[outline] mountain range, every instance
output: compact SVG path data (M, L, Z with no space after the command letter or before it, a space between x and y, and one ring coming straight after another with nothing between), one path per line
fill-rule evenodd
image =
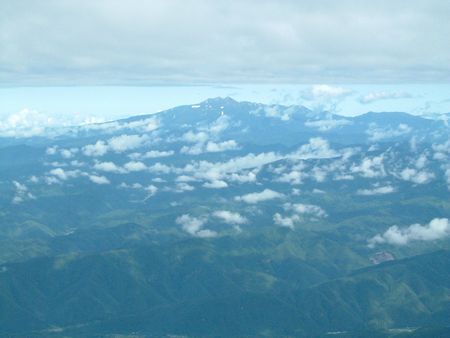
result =
M217 97L196 104L110 122L46 130L38 136L0 136L0 334L4 336L51 337L256 337L448 337L450 333L450 144L448 114L432 118L397 112L371 112L353 118L296 106L267 105Z

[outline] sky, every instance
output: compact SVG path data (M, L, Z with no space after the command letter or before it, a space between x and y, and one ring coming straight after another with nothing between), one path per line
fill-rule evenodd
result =
M214 96L231 96L236 99L268 103L301 104L314 109L327 109L345 115L355 115L370 111L406 111L414 114L450 112L450 45L447 40L450 35L450 2L445 0L314 1L290 0L214 0L126 0L45 0L4 0L0 5L0 121L24 112L70 123L112 119L129 115L151 113L177 105L195 103Z

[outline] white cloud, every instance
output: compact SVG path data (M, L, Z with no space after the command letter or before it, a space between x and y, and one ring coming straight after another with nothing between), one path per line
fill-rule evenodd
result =
M87 156L93 157L97 157L105 155L108 151L109 150L108 145L103 141L99 140L94 144L87 145L82 148L82 150L83 154Z
M320 206L309 204L298 203L294 204L290 203L286 203L283 207L287 210L290 210L297 214L301 215L305 215L322 218L327 216L327 213Z
M391 138L397 137L408 134L413 129L406 124L401 123L395 128L390 127L386 128L380 128L375 124L371 124L365 133L369 136L369 141L378 141Z
M442 144L433 144L432 147L435 152L433 156L434 159L441 161L448 159L448 157L450 153L450 140L449 140Z
M393 92L382 91L378 92L372 92L359 97L359 102L363 104L366 104L382 100L403 99L413 97L409 94L404 92Z
M312 128L314 128L320 131L324 132L344 126L353 124L353 122L349 120L343 119L337 119L331 118L329 119L317 120L309 121L305 122L305 126Z
M179 182L181 183L177 183L175 188L175 192L180 192L178 193L189 191L193 191L195 189L194 186L193 186L189 184L184 182Z
M413 241L430 241L444 238L450 235L450 225L447 218L436 218L425 225L413 224L406 228L400 228L396 225L392 226L382 234L378 234L370 239L368 241L369 247L374 247L378 244L405 245Z
M240 225L248 223L248 219L240 214L236 212L233 212L225 210L221 210L213 212L213 216L220 219L221 220L226 223L233 225Z
M217 143L210 141L206 144L205 152L221 152L238 149L238 145L236 141L232 140L227 140L229 141L219 142Z
M209 141L206 143L201 142L197 143L192 146L183 146L180 150L181 154L182 153L193 155L198 155L203 153L212 152L221 152L238 149L239 147L236 141L232 140L220 142Z
M144 119L140 119L135 121L127 122L123 120L106 122L102 121L90 120L78 127L78 129L85 131L99 131L105 133L110 133L128 130L134 132L138 131L143 132L150 132L159 128L160 127L160 123L158 119L154 117Z
M418 169L412 168L406 168L400 172L398 176L400 178L403 180L412 182L418 184L425 184L429 182L435 177L433 173L426 171L416 170Z
M202 229L208 220L204 218L199 218L191 216L188 214L184 214L176 219L176 223L182 226L182 229L189 234L195 237L208 238L217 236L217 232L207 229Z
M309 218L310 220L314 220L318 218L322 218L327 217L327 213L320 207L316 205L299 203L294 204L292 203L286 203L282 206L286 211L290 211L292 215L283 216L279 213L274 213L273 220L276 225L289 228L294 229L296 223L300 222L302 219Z
M96 184L103 185L110 184L110 181L104 176L92 175L88 175L89 180Z
M168 151L164 151L152 150L153 151L149 151L143 154L137 153L133 153L129 155L130 158L134 160L144 159L157 158L164 157L168 157L174 155L175 152L172 150Z
M228 186L227 182L226 182L222 180L214 180L210 182L206 182L202 185L207 188L218 189L227 188Z
M94 157L104 156L108 151L113 151L117 153L121 153L130 150L143 146L148 139L148 135L128 135L124 134L119 136L111 138L105 142L106 141L99 140L94 144L87 145L82 148L83 155Z
M284 217L279 213L275 213L273 217L273 220L275 224L283 227L287 227L291 229L294 229L295 225L299 220L300 222L300 217L297 215L295 215Z
M378 195L389 194L395 192L396 190L393 186L389 185L385 186L376 187L371 189L361 189L357 190L357 194L359 195L368 196Z
M170 173L172 169L167 165L158 162L153 165L149 167L148 168L149 171L155 173L159 173L166 174Z
M187 142L194 143L200 142L201 143L206 142L209 138L209 137L208 133L201 131L203 132L200 132L196 133L192 131L189 131L184 134L183 133L182 139Z
M125 164L124 167L127 171L132 172L143 171L147 169L147 166L143 163L139 161L130 161Z
M73 121L69 121L68 118L59 120L54 117L48 116L35 110L25 108L16 113L11 114L4 119L0 121L0 136L5 137L12 137L17 138L24 137L26 138L36 136L53 136L58 134L56 128L70 125Z
M21 203L27 200L34 199L36 199L34 195L30 192L29 191L27 186L17 181L12 182L15 188L15 194L12 200L12 203L17 204Z
M377 177L382 177L386 175L384 164L384 159L383 155L372 157L364 157L359 165L353 164L350 169L352 173L357 173L364 177L372 178Z
M301 95L303 99L312 101L315 100L341 98L351 94L351 90L343 88L344 87L333 86L325 84L319 84L311 86L307 91L306 89Z
M126 134L115 137L108 140L108 145L111 150L115 152L120 153L130 150L135 149L143 145L148 139L148 135L124 135Z
M288 158L305 160L310 159L318 159L333 158L341 156L339 153L332 149L331 149L328 141L320 137L310 138L309 143L303 145L296 151L292 153L287 156Z
M289 121L291 117L291 116L295 111L295 107L289 107L287 108L283 106L275 105L271 105L273 106L264 106L250 112L250 114L259 116L260 115L261 115L272 118L277 118L283 121Z
M157 193L158 189L156 186L152 185L149 185L143 189L148 193L148 197L146 198L153 196Z
M69 180L67 179L79 177L83 173L78 170L65 170L61 168L57 168L50 170L49 174L54 176L58 179L62 181Z
M97 162L93 167L95 170L107 172L116 173L124 173L126 172L124 169L112 162Z
M264 189L263 191L259 192L251 193L241 196L234 197L236 201L242 201L251 204L255 204L257 203L275 199L282 198L284 195L270 189Z

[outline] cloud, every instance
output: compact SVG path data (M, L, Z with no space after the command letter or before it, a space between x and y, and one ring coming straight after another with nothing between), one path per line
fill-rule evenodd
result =
M254 204L270 200L282 198L284 195L270 189L264 189L263 191L259 192L251 193L241 196L234 197L236 201L242 201L249 204Z
M139 183L128 184L123 182L118 186L121 188L131 189L142 190L147 193L147 197L144 200L144 201L153 196L157 193L158 189L156 186L152 185L145 186Z
M298 203L294 204L290 203L286 203L284 206L285 210L289 210L299 215L306 215L316 217L326 217L327 213L320 206L309 204Z
M376 187L371 189L358 189L357 192L358 195L367 196L381 195L388 194L395 192L396 190L393 186L389 185L385 186Z
M290 211L292 215L283 216L279 213L274 213L273 220L276 225L293 229L295 228L295 224L300 222L306 217L312 220L319 218L327 217L327 213L320 207L316 205L299 203L294 204L290 203L286 203L282 206L286 211Z
M202 185L207 188L218 189L227 188L228 186L228 185L225 181L221 180L214 180L210 182L206 182Z
M431 181L435 176L432 172L418 170L414 168L405 168L405 169L401 171L397 176L403 180L412 182L418 184L425 184Z
M382 234L378 234L367 241L369 246L370 247L374 247L379 244L404 245L408 244L413 241L430 241L444 238L450 235L450 225L447 218L436 218L425 225L413 224L406 228L400 228L396 225L392 226Z
M144 145L144 144L148 139L148 135L128 135L125 134L111 138L107 141L99 140L94 144L87 145L82 148L82 151L84 155L92 157L97 157L104 156L107 152L112 151L118 153L122 153L126 151L135 149Z
M309 121L305 122L305 126L316 129L323 132L329 131L340 127L348 125L352 125L353 123L352 121L344 119L337 119L331 118L329 119L317 120Z
M96 121L90 121L78 127L77 130L88 131L99 131L105 133L110 133L128 130L129 131L134 132L138 131L143 132L150 132L159 128L161 125L160 121L155 117L149 118L144 118L129 122L125 120L112 121L108 122L97 123Z
M129 172L132 172L143 171L147 170L147 166L143 163L139 161L131 161L124 164L124 168Z
M236 141L232 140L231 140L226 141L217 143L209 141L206 145L206 149L205 147L206 152L220 152L238 149L238 145Z
M358 101L363 104L367 104L372 103L377 101L386 100L403 99L412 97L412 95L405 92L393 92L382 91L378 92L372 92L359 97Z
M175 152L173 150L165 151L152 150L143 154L137 153L133 153L129 155L130 158L134 160L144 159L148 159L164 157L168 157L174 155Z
M292 229L294 229L295 225L296 222L300 221L300 217L298 215L294 215L286 217L284 217L279 213L275 213L273 217L273 220L276 225L289 228Z
M372 157L364 157L359 165L353 164L350 169L352 173L357 173L364 177L371 178L378 177L382 177L386 175L384 164L384 159L383 155Z
M446 14L450 11L450 4L444 1L432 0L428 1L412 0L406 9L400 1L377 1L370 4L344 0L338 3L329 0L311 3L303 1L244 1L237 6L234 2L194 0L187 5L182 0L144 2L139 0L121 1L68 1L27 2L26 11L21 3L12 2L2 7L2 13L1 28L0 44L3 48L0 57L2 84L7 85L67 85L130 84L134 85L157 84L230 83L296 83L300 80L306 83L338 82L343 83L405 83L418 81L436 83L449 78L449 64L450 52L446 46L450 30ZM315 92L336 93L320 84ZM417 54L417 46L421 46L421 51ZM45 47L38 41L46 41ZM83 25L78 23L83 16Z
M82 173L82 172L78 170L65 170L62 168L56 168L51 170L50 170L49 174L52 175L58 179L62 181L68 180L69 179L78 177L83 174Z
M248 219L240 214L236 212L233 212L225 210L221 210L213 212L213 216L221 220L226 223L233 225L240 225L248 223Z
M287 156L288 158L305 160L310 159L319 159L339 157L341 155L334 150L330 148L328 141L320 137L315 137L310 139L308 143L303 145L296 151L292 153Z
M249 113L255 115L259 116L262 115L266 117L279 119L283 121L289 121L291 117L291 115L295 112L298 107L286 107L277 105L273 105L271 106L267 106L259 107L255 110L254 110Z
M137 148L143 145L148 139L148 135L124 135L126 134L114 137L108 140L108 145L111 150L117 153L121 153L129 150Z
M31 199L36 199L36 197L30 192L29 191L27 186L17 181L13 181L12 183L13 183L15 190L15 194L12 200L13 205L14 204L18 204Z
M78 119L66 116L60 117L47 115L36 110L26 108L9 115L0 121L0 137L27 138L37 136L55 136L61 133L56 129L63 127L67 127L82 122ZM0 75L2 72L0 69Z
M411 132L413 129L406 124L401 123L395 128L390 127L386 128L380 128L375 124L371 124L365 133L369 136L369 141L379 141L384 139L388 139L405 135Z
M188 214L184 214L176 219L176 223L182 226L182 229L189 234L195 237L205 238L216 237L217 233L214 231L207 229L202 229L208 220L204 218L199 218L191 216Z
M333 86L325 84L312 85L308 90L306 90L300 94L303 99L313 101L313 100L330 99L341 98L347 96L351 93L351 90L343 88L344 87Z
M181 182L176 184L175 191L176 192L180 193L188 191L193 191L195 189L194 186L193 186L189 184L184 182Z
M119 166L112 162L97 162L93 167L95 170L107 172L116 173L125 173L126 171L125 169Z
M94 183L96 184L103 185L110 184L110 181L104 176L92 175L88 175L89 180Z
M108 145L103 141L99 140L94 144L87 145L82 148L82 150L83 154L87 156L93 157L97 157L105 155L108 151L109 150Z

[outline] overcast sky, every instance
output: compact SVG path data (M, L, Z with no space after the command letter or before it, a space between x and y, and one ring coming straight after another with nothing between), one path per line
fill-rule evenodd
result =
M241 100L291 105L297 104L318 110L325 110L344 115L356 115L371 111L402 111L414 114L450 113L450 0L378 0L374 1L326 0L91 0L0 0L0 130L9 130L30 124L66 125L114 119L131 115L152 113L178 105L196 103L209 97L228 96Z
M230 1L222 0L67 0L2 0L0 4L0 77L2 86L40 85L178 85L240 83L425 83L448 82L450 78L450 0L426 0L353 1L251 0Z

